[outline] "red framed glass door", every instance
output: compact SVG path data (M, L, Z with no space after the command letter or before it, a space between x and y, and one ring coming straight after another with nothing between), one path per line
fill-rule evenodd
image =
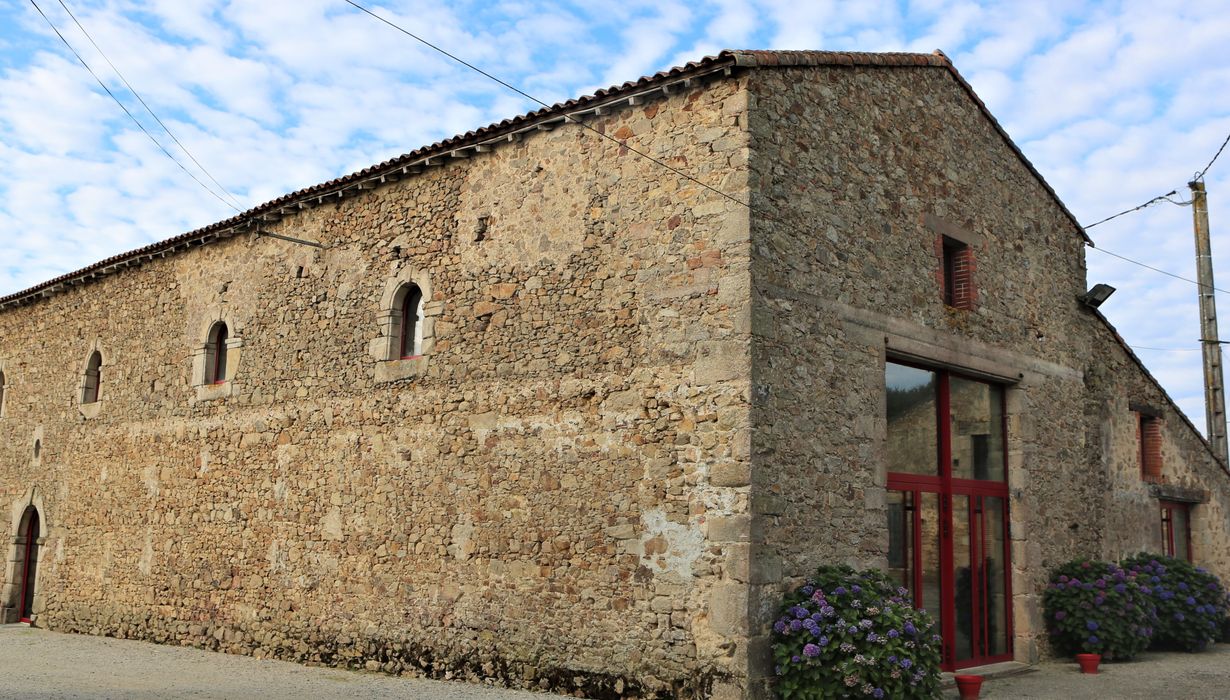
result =
M1012 641L1006 453L1003 387L951 373L889 362L886 368L888 420L888 479L889 573L913 593L916 607L927 609L940 623L943 640L943 666L949 670L1012 659Z

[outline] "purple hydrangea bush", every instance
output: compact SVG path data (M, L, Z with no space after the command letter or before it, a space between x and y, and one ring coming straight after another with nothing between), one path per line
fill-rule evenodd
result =
M1043 597L1043 606L1052 648L1057 654L1097 653L1107 660L1128 660L1149 647L1157 622L1153 602L1138 573L1109 562L1080 559L1056 568Z
M859 572L847 566L824 566L802 586L786 596L780 614L773 626L773 654L776 665L776 693L784 700L806 700L836 698L939 698L941 642L937 626L926 611L915 609L905 589L894 586L883 572L872 570Z
M1184 560L1164 556L1141 553L1123 561L1124 566L1138 577L1144 589L1156 606L1157 618L1154 646L1195 652L1200 651L1219 639L1222 626L1227 617L1227 592L1215 575Z

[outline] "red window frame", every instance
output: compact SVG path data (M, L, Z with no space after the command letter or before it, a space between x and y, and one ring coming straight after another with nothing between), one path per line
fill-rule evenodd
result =
M976 291L973 280L975 267L972 247L964 242L941 234L939 244L941 259L941 283L944 303L952 309L971 310L975 307Z
M1181 537L1185 547L1186 561L1193 562L1191 542L1191 518L1190 505L1186 503L1170 501L1159 501L1161 516L1161 521L1163 552L1166 556L1176 557L1176 536ZM1174 510L1179 510L1183 515L1184 531L1177 535L1174 531Z
M921 508L916 506L923 492L936 493L939 501L941 534L940 561L940 601L956 601L956 589L952 574L955 568L952 541L953 525L953 496L969 496L969 516L982 507L982 497L1001 498L1004 505L1002 534L1004 579L1006 653L978 657L958 662L956 658L956 605L943 605L940 623L943 638L942 667L950 671L972 666L1013 660L1014 630L1012 610L1010 512L1009 490L1007 482L1008 442L1006 392L1001 392L1002 449L1005 468L1004 482L952 477L952 452L950 380L953 376L986 384L995 384L984 379L953 371L890 358L886 362L936 373L937 475L888 472L886 489L913 492L914 507L905 515L914 519L913 532L921 532ZM921 548L912 547L915 607L923 608L923 565ZM982 519L970 517L970 538L986 543L986 535L976 523L982 523ZM979 567L971 567L971 591L982 591L984 586ZM987 631L984 617L983 625L975 627L971 645L978 650Z
M1161 453L1161 419L1138 411L1138 458L1141 476L1142 480L1149 483L1164 483L1162 454Z

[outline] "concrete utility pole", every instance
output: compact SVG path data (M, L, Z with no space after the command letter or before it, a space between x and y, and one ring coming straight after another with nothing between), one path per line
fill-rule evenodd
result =
M1230 464L1227 448L1224 384L1221 347L1218 332L1206 191L1203 181L1193 181L1188 184L1192 192L1199 300L1206 407L1207 437L1214 451L1225 464Z

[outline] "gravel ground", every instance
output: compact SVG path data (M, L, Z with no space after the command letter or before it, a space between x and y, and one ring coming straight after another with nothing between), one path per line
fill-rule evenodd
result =
M1102 664L1098 675L1081 674L1074 660L1048 662L1038 665L1035 671L1012 677L984 681L981 698L1097 699L1102 700L1154 700L1173 699L1196 700L1225 700L1230 698L1230 645L1220 644L1203 653L1151 652L1140 655L1134 662ZM956 690L946 693L947 698L957 698Z
M20 625L0 625L0 698L60 699L129 698L308 700L319 698L385 698L459 700L551 700L562 696L494 688L458 682L442 682L302 665L136 641L56 633Z
M54 633L19 625L2 625L0 633L0 698L62 699L127 698L305 700L317 698L395 698L445 700L550 700L564 697L455 682L442 682L302 665L136 641ZM1092 699L1105 700L1230 700L1230 645L1221 644L1202 654L1147 652L1131 663L1103 664L1099 675L1081 675L1073 661L1046 662L1026 674L984 682L982 698ZM955 689L946 692L946 698L957 698Z

